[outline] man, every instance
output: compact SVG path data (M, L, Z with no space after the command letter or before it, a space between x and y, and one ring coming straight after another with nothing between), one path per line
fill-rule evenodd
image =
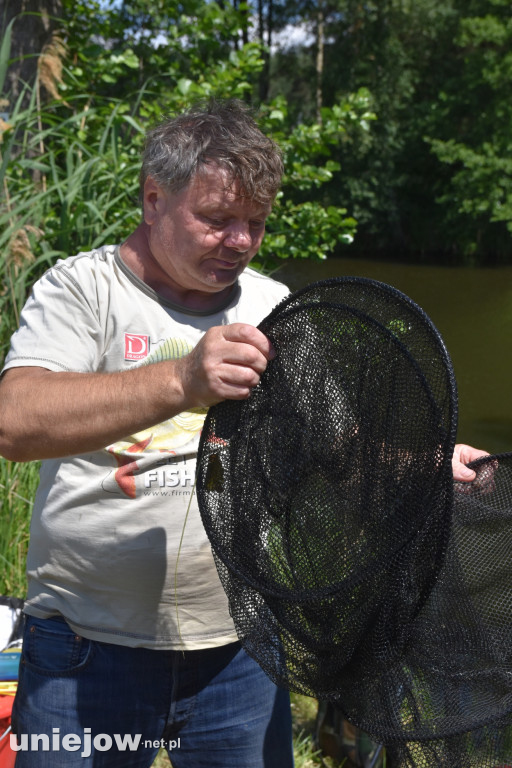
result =
M224 399L247 399L274 353L269 340L255 327L288 292L285 287L246 268L262 243L267 217L281 181L282 163L278 147L260 132L245 106L231 101L189 111L151 130L146 141L141 177L144 220L120 247L108 246L58 262L34 287L8 355L0 385L0 454L17 461L43 459L41 481L34 508L28 564L27 626L12 727L18 738L18 767L150 766L161 743L169 748L173 766L281 768L293 765L288 694L276 688L239 646L192 491L199 433L208 407ZM456 449L454 472L460 479L472 479L461 463L482 454L466 446ZM51 753L41 751L45 736Z

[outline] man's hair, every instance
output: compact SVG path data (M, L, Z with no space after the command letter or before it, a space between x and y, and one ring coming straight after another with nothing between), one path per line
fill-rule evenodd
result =
M278 145L259 129L249 107L242 101L235 99L220 101L211 99L207 102L197 103L184 113L165 120L148 131L143 151L140 183L142 196L145 181L149 175L161 186L173 192L177 192L184 188L206 165L215 164L227 172L229 186L234 183L238 184L241 194L261 204L272 204L279 189L283 172L282 156Z

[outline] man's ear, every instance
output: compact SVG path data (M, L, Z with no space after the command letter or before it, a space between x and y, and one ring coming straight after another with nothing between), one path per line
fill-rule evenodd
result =
M158 214L164 200L164 192L161 186L150 176L145 179L143 194L143 205L144 221L149 225L153 224Z

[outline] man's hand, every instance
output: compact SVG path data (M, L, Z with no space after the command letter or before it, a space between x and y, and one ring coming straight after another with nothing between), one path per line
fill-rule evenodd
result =
M204 336L191 353L177 361L177 370L182 382L184 397L189 407L208 407L226 399L242 400L248 398L252 390L258 383L269 361L275 354L269 339L254 326L241 323L236 323L229 325L212 327Z
M488 452L483 451L464 444L456 444L452 458L453 480L463 482L470 482L475 479L476 473L465 465L475 460L488 455Z

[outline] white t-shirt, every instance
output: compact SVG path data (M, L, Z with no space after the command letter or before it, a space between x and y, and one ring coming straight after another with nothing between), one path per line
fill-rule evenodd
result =
M225 644L237 639L193 492L197 446L206 411L184 412L176 417L98 451L42 463L40 483L34 506L27 564L29 581L26 611L41 618L60 613L77 633L89 638L123 645L167 649L197 649ZM225 307L213 313L188 312L163 299L137 277L121 262L118 246L107 246L57 262L36 284L22 314L19 330L14 334L4 368L36 365L53 371L112 372L180 356L190 351L210 326L240 322L257 325L289 291L283 285L248 268L241 276Z

